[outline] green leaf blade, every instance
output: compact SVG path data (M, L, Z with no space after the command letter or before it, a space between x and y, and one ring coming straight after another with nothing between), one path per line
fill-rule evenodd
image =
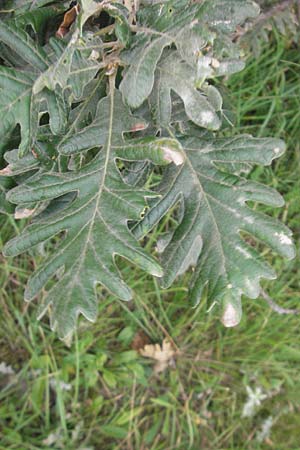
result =
M47 55L41 47L33 41L27 33L12 23L8 25L2 21L0 23L0 42L2 42L17 53L21 58L27 62L34 68L42 71L47 70L49 62Z
M275 139L256 139L246 136L206 141L193 138L186 138L181 142L186 154L186 163L178 168L172 167L168 168L160 189L162 197L134 231L136 236L141 236L163 217L166 212L180 200L183 207L183 215L171 238L163 250L161 261L164 268L164 275L161 282L163 287L169 287L176 277L193 265L194 271L191 283L190 300L197 305L206 287L210 302L220 302L227 305L232 304L236 311L241 311L240 298L242 293L253 299L259 295L261 278L274 279L275 273L259 256L256 250L247 243L240 233L244 231L265 243L286 258L291 259L296 255L290 231L285 225L257 211L252 211L245 202L253 200L268 204L282 205L282 198L276 192L257 183L246 180L217 168L218 162L227 163L231 162L240 163L245 162L269 164L284 151L284 143Z
M133 108L138 108L146 99L151 93L154 83L154 73L158 62L162 54L164 48L171 43L171 39L167 37L163 36L152 41L147 39L139 45L139 52L136 52L133 57L129 68L126 72L120 85L120 90L129 106Z
M66 235L61 242L58 250L29 282L26 292L26 299L31 299L57 271L64 271L55 285L50 289L46 301L41 307L43 313L51 303L53 306L53 317L52 324L57 327L60 336L64 337L74 328L77 316L81 313L90 320L96 320L96 311L95 286L100 283L116 296L128 301L132 296L131 291L121 278L114 261L116 255L126 258L144 270L160 277L162 272L159 264L140 247L137 241L128 228L127 221L138 221L146 203L144 198L149 195L147 191L130 187L124 183L116 168L114 148L122 144L122 126L124 118L115 114L120 108L121 97L116 93L109 96L105 102L107 108L106 113L109 118L108 129L102 151L91 162L78 172L60 173L41 173L22 185L10 191L9 197L12 202L25 205L33 201L53 200L71 192L76 192L77 196L63 209L53 214L46 222L38 217L22 234L8 243L4 250L6 255L16 255L62 232ZM123 153L126 159L126 146ZM169 144L175 144L170 140Z

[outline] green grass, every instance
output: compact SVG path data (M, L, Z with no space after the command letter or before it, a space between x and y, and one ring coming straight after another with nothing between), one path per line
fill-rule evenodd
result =
M13 367L16 375L0 376L0 449L39 449L151 450L292 449L300 449L300 377L299 316L277 316L262 299L253 300L243 299L244 315L241 325L234 329L225 329L218 320L218 312L207 313L205 303L192 310L188 304L185 280L180 280L170 289L162 291L154 280L132 266L121 264L123 275L136 293L133 303L125 304L99 291L99 315L95 325L82 320L70 349L49 330L48 321L36 322L36 306L23 303L23 287L33 268L42 257L27 254L14 259L0 259L0 363L4 361ZM249 61L246 70L231 79L228 88L237 116L237 131L251 133L256 136L278 136L287 141L287 154L267 169L256 168L250 176L278 189L285 197L286 207L275 211L264 209L285 222L294 230L295 239L300 250L300 69L299 48L293 48L288 41L275 34L258 59ZM265 289L281 305L290 308L299 306L300 276L299 252L295 261L284 261L264 248L264 254L277 270L278 280L264 284ZM132 338L142 329L154 343L170 335L180 350L175 365L159 375L154 374L151 361L140 357L131 347ZM242 410L247 397L246 386L261 387L268 395L252 418L242 418ZM1 218L1 245L24 226L8 218ZM269 440L260 444L255 437L264 420L271 415L274 421ZM53 445L45 442L49 435L53 436ZM67 383L67 391L61 383Z

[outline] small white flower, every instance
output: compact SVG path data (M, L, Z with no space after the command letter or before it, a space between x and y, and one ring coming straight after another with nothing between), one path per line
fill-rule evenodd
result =
M72 389L72 385L56 379L52 378L50 381L50 385L53 389L57 390L57 388L61 389L63 391L70 391Z
M257 441L261 443L266 439L269 437L271 429L274 423L273 417L271 416L269 416L262 424L261 431L257 433L256 437Z
M8 375L12 375L16 373L15 372L11 366L6 364L5 362L1 362L0 365L0 374Z
M253 391L250 386L246 386L247 394L248 394L248 398L243 408L242 417L252 417L255 413L255 409L261 405L261 402L267 398L267 395L263 393L261 388L260 387L256 387Z
M61 429L60 428L54 432L50 433L47 438L46 438L41 442L45 445L48 446L52 446L53 444L57 444L62 440L63 434Z

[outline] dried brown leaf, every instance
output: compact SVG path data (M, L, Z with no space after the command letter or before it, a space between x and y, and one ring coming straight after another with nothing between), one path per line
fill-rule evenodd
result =
M154 373L159 373L165 370L170 364L174 363L174 359L176 352L171 342L170 343L167 339L163 339L162 345L158 344L153 344L145 345L144 348L139 350L139 353L144 357L152 359L156 361L154 368Z
M60 25L56 33L56 37L62 38L68 33L71 26L74 22L80 10L80 6L77 4L65 13L63 20L63 21Z

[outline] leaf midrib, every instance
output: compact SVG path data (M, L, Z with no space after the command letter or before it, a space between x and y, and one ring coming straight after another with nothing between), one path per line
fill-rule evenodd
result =
M205 202L212 218L217 234L218 241L220 242L221 253L223 266L226 274L226 258L224 252L222 241L222 236L219 229L218 225L213 213L209 200L208 200L206 192L203 187L199 179L197 171L194 169L193 165L188 156L186 152L186 162L188 165L190 169L195 175L199 189L201 192L205 200Z
M95 219L98 213L100 213L98 210L100 201L102 194L102 192L105 186L105 181L108 167L110 159L110 155L112 136L113 123L114 113L114 97L115 89L110 82L111 89L110 90L110 107L109 126L107 138L107 142L105 147L106 151L105 161L103 169L103 174L99 188L99 191L94 210L90 223L88 232L81 257L81 261L76 270L75 276L71 279L77 278L79 272L85 259L86 251L87 253L87 248L90 242Z
M86 99L82 108L79 112L77 116L71 125L69 130L64 137L60 143L59 146L61 146L76 130L77 123L79 123L84 113L88 108L89 104L97 90L98 89L100 88L100 85L103 79L103 75L98 78L98 82L96 83L94 88Z
M205 191L199 179L197 171L194 168L187 151L185 151L185 155L186 159L185 162L180 168L179 172L181 172L184 168L186 164L187 164L192 172L195 176L198 186L199 184L199 189L203 196L208 208L217 232L218 240L220 243L222 259L225 274L226 272L227 274L226 267L226 260L223 247L222 242L221 234L217 223L215 218ZM174 137L174 136L171 130L169 128L169 132L172 137Z

